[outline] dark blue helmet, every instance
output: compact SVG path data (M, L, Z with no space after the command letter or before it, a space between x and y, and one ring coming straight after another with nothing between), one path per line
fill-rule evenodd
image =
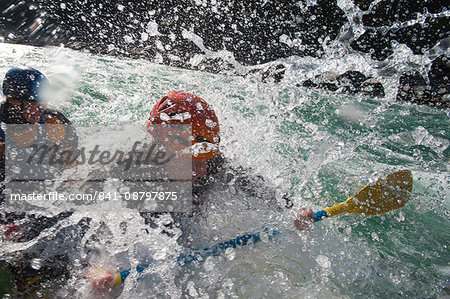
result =
M43 96L44 91L49 83L46 77L42 73L35 69L30 67L14 67L9 70L6 74L3 83L3 94L8 98L10 98L25 101L41 102L44 101Z

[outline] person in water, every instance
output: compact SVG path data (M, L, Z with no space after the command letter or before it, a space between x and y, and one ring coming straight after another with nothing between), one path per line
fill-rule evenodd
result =
M182 242L184 246L190 246L188 239L193 239L182 236L190 229L184 225L189 226L189 217L202 210L202 206L206 204L205 195L216 184L221 184L247 197L251 197L266 203L270 207L278 211L282 210L276 196L276 188L270 185L262 176L256 175L250 170L234 166L220 151L220 127L218 118L211 105L201 98L190 93L177 91L171 91L154 105L146 124L146 130L158 143L171 153L189 158L192 164L192 211L188 213L171 213L172 221L164 223L164 229L160 232L173 237L171 230L175 227L181 227L182 235L177 241ZM102 291L108 291L115 276L115 273L90 271L93 275L88 277L95 289ZM158 219L166 213L145 211L140 214L151 228L158 228ZM180 170L174 162L163 166L169 177ZM123 169L113 168L109 173L123 179L130 177ZM173 128L172 125L186 125L191 127L191 131L187 134L182 128ZM285 195L282 199L286 208L292 208L293 205ZM143 178L153 171L151 167L143 172ZM128 183L124 180L124 184Z
M39 71L30 67L12 67L5 75L2 86L5 99L0 105L0 178L3 183L5 179L5 166L11 167L17 161L5 161L5 146L13 148L17 151L27 151L35 145L44 144L49 146L58 145L61 150L70 149L75 151L78 147L78 137L68 118L61 112L47 107L47 95L49 83L47 78ZM56 173L74 165L66 165L56 164L57 168L53 167L47 169L45 165L32 171L45 172L46 179L51 179L55 177ZM24 213L8 215L1 211L0 220L3 225L10 223L16 218L25 217ZM29 225L21 238L23 242L32 238L38 232ZM6 134L8 134L11 144L6 144ZM20 178L27 179L26 173ZM47 222L43 220L35 222Z
M276 188L270 185L262 176L254 174L251 170L236 166L220 152L220 124L214 109L202 98L186 92L171 91L154 105L146 122L146 130L157 144L167 152L177 156L168 163L157 167L153 165L142 165L131 170L127 170L125 165L114 165L103 173L98 173L92 176L92 184L86 182L86 190L94 192L103 188L103 186L96 185L95 181L110 177L118 179L133 192L147 191L144 186L137 184L137 182L147 182L149 178L153 178L157 172L164 172L163 176L169 178L179 173L183 167L178 164L188 162L192 167L191 173L192 203L192 211L171 213L172 221L165 224L166 229L162 232L170 236L174 234L170 231L174 227L179 227L188 214L192 215L199 211L211 187L218 184L225 185L235 192L239 192L246 197L252 197L262 200L272 207L280 209L277 199ZM147 211L141 211L141 215L150 226L156 229L159 218L166 213ZM291 208L292 204L286 196L280 200L285 201L285 206ZM190 126L190 130L187 135L181 127L173 128L181 125ZM145 148L142 152L135 152L135 156L145 156Z
M3 93L6 99L0 106L0 152L1 166L0 177L3 182L5 175L5 131L6 129L11 142L8 146L18 149L29 148L39 144L46 144L50 146L56 145L62 149L76 149L78 146L78 137L71 123L63 113L55 109L48 108L46 96L48 92L49 83L46 77L39 71L30 67L14 67L7 72L3 81ZM60 165L62 169L74 165Z
M26 153L36 144L45 144L49 146L57 145L62 149L76 149L78 145L78 137L70 122L62 112L47 107L46 95L48 90L49 80L39 71L30 67L12 67L5 75L2 87L5 101L0 104L0 177L2 184L2 196L0 204L1 241L25 242L34 239L43 230L52 226L70 215L70 213L62 213L55 216L48 217L40 213L34 213L27 211L5 211L6 200L4 192L5 170L16 165L15 161L5 159L5 148L13 148L18 152ZM43 289L49 281L68 274L61 265L67 262L61 257L54 257L37 270L32 268L30 261L38 256L26 255L15 256L14 262L4 263L2 267L9 267L14 278L17 294L30 294ZM58 171L65 169L68 165L61 165L47 169L43 164L42 167L31 169L42 174L49 179L54 178ZM22 173L20 178L27 179L27 173ZM11 184L8 177L7 184Z

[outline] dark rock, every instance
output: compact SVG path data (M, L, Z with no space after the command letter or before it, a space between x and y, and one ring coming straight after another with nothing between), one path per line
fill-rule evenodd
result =
M393 53L392 44L403 43L409 46L415 54L421 54L448 37L450 24L446 6L439 0L422 1L418 0L380 1L373 6L371 0L354 0L364 12L361 18L355 17L349 22L343 11L337 6L336 1L270 1L262 0L240 1L186 1L176 0L154 1L137 1L115 0L106 1L88 0L75 1L55 0L38 0L26 1L4 0L0 2L0 38L6 42L29 44L40 46L64 46L77 50L86 50L96 54L104 54L146 59L173 66L217 72L227 71L235 67L234 60L244 65L256 65L295 55L321 57L325 40L333 41L337 39L344 43L349 43L353 49L370 54L375 59L382 60ZM353 38L352 25L362 23L366 31L358 39ZM221 50L228 51L230 57L220 57L211 54ZM197 55L204 55L204 61L197 62ZM339 30L348 26L347 35Z
M302 86L307 87L318 87L318 86L312 79L308 79L304 81L303 80Z
M360 93L366 95L374 97L385 97L384 88L380 82L373 78L367 78L365 75L358 71L348 71L340 75L330 72L325 72L312 79L305 80L301 85L305 87L321 88L329 90L352 94Z
M337 80L338 74L331 72L325 72L321 74L316 76L315 78L306 80L302 84L302 86L308 87L312 87L326 89L332 91L336 91L338 88L338 84Z
M273 66L266 70L262 73L262 81L265 82L272 82L279 83L283 79L286 69L286 68L283 64L279 64L274 67Z
M450 72L450 62L448 56L442 55L434 60L430 69L428 76L430 84L434 90L446 89L447 94L450 90L449 82Z
M387 32L383 32L372 28L365 31L366 32L357 39L351 42L351 47L355 50L365 53L371 53L371 58L378 60L384 60L393 53L391 46L391 42L392 36Z
M365 12L362 19L364 26L369 29L361 36L356 40L351 43L353 49L366 53L370 53L373 59L383 60L392 54L392 45L394 41L405 44L413 50L414 54L422 54L443 39L447 38L450 28L449 16L444 12L448 9L442 1L436 0L421 1L417 0L381 1L372 7L369 12L370 5L374 1L360 0L354 2ZM418 14L423 15L423 20L419 18Z
M385 93L383 85L375 79L373 78L369 78L361 84L361 90L362 94L373 97L384 97Z
M415 71L405 73L399 77L399 87L403 87L410 88L416 86L425 86L426 82L424 78L419 72Z
M447 81L447 88L441 84L445 84L445 77L448 77L448 68L445 67L446 61L445 57L440 57L434 61L428 76L430 79L433 78L430 82L432 84L428 84L423 76L418 71L413 71L402 74L399 80L398 90L396 99L400 101L406 101L417 104L425 104L433 106L445 107L449 107L448 92L448 78Z
M369 14L363 15L363 23L367 26L373 27L390 26L397 22L405 22L416 18L418 13L424 14L426 12L434 14L442 12L446 10L446 7L442 1L438 0L429 0L425 1L419 0L399 0L395 1L380 1L374 6ZM363 10L368 10L370 6L374 1L360 0L356 0L355 3Z
M1 2L0 35L4 36L5 41L38 45L63 45L78 50L86 50L96 53L141 58L181 67L219 72L234 66L228 62L234 59L243 65L252 65L261 64L292 55L320 57L323 52L322 43L326 38L333 40L338 36L340 27L347 21L336 3L323 0L318 0L316 6L294 1L267 1L263 0L241 1L194 2L177 0L159 1L134 1L112 0L107 2L92 0L74 1L52 0L36 0L34 9L30 9L30 2L21 1L20 5L12 6L15 1L7 0ZM220 50L225 50L232 54L223 59L207 55ZM201 63L190 63L197 54L205 55L205 61ZM32 25L39 18L41 25L31 31Z
M340 87L342 92L349 93L359 93L361 90L361 84L367 79L365 75L358 71L348 71L343 74L337 77L337 81L339 86Z
M426 103L426 99L429 94L427 91L427 85L423 76L419 72L415 71L411 71L403 74L400 76L399 81L397 97L396 96L397 100L402 101L407 101L421 104Z

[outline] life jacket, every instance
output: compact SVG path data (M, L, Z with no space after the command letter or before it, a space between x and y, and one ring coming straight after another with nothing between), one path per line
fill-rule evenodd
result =
M60 142L66 138L66 133L65 124L70 124L70 121L61 113L55 110L51 109L46 109L40 118L37 124L45 124L45 130L48 138L52 143L56 143ZM38 132L37 133L37 128L32 129L22 130L18 135L16 130L12 137L18 147L24 147L29 146L36 140ZM6 141L5 140L5 133L3 123L4 108L4 103L2 103L0 107L0 124L3 124L0 128L0 137L2 142Z
M0 181L4 180L5 172L5 150L6 136L11 144L7 145L16 148L19 155L17 159L26 159L30 152L30 148L35 145L39 146L44 144L50 148L57 144L60 150L69 149L77 150L78 144L78 138L76 134L75 129L71 126L71 122L59 111L47 108L43 113L36 124L21 124L21 120L17 118L17 125L14 118L6 119L7 115L5 101L0 106Z

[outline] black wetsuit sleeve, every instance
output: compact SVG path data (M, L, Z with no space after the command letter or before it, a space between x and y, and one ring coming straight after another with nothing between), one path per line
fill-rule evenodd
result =
M221 179L228 185L233 186L234 190L240 193L245 197L251 197L256 198L273 208L279 210L286 208L291 208L292 204L287 195L282 196L282 202L277 201L277 188L262 176L255 173L253 169L249 168L245 168L241 166L237 167L232 165L228 162L224 162L222 167L224 176Z
M251 170L246 170L241 167L237 172L236 171L237 175L234 181L234 187L242 192L247 196L253 197L259 199L273 208L277 209L281 209L277 201L276 196L276 188L267 182L265 178L259 175L252 174Z
M201 204L205 193L209 191L210 184L216 180L231 187L238 192L242 194L243 197L253 197L259 199L275 209L282 209L282 205L286 208L291 208L292 204L287 195L283 195L283 202L279 203L276 196L277 192L276 187L271 184L263 176L255 174L253 169L232 165L223 155L219 155L214 158L207 161L207 178L198 178L193 185L193 196L194 204Z

